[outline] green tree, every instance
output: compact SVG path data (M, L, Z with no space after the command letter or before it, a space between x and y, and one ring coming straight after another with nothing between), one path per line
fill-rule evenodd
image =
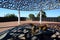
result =
M47 17L45 12L41 10L42 14L42 18L46 18ZM38 20L40 19L40 11L37 16Z
M60 18L60 16L57 17Z
M36 19L35 18L34 14L29 14L29 18L32 20Z
M10 18L16 18L18 17L14 14L7 14L3 17Z

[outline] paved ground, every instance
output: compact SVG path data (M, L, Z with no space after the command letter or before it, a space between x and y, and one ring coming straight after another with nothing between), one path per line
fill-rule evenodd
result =
M16 26L18 26L18 22L16 21L12 21L14 22L0 22L0 32L1 32L8 29L12 28ZM39 24L39 21L22 21L20 22L21 24L20 25L28 23L32 23ZM52 24L50 23L56 24L60 24L60 22L49 22L43 21L42 24Z

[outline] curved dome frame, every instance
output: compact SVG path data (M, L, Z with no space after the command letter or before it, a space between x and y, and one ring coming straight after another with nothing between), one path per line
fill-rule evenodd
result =
M20 24L20 11L36 11L47 10L60 9L60 0L0 0L0 8L4 8L14 10L18 10L19 15L18 20L18 24ZM42 19L41 15L41 11L40 13L40 25L42 20L41 19Z
M0 0L0 8L5 8L15 10L28 11L40 11L42 8L42 10L55 9L59 9L60 7L60 0Z

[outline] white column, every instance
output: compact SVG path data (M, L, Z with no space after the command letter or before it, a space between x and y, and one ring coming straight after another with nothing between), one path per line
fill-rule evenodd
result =
M18 25L20 25L20 10L18 10Z
M42 12L40 10L40 25L42 22Z

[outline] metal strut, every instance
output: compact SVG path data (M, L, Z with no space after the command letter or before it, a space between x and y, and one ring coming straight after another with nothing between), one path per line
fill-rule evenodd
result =
M18 25L20 25L20 10L18 10Z
M42 22L42 11L40 11L40 25Z

